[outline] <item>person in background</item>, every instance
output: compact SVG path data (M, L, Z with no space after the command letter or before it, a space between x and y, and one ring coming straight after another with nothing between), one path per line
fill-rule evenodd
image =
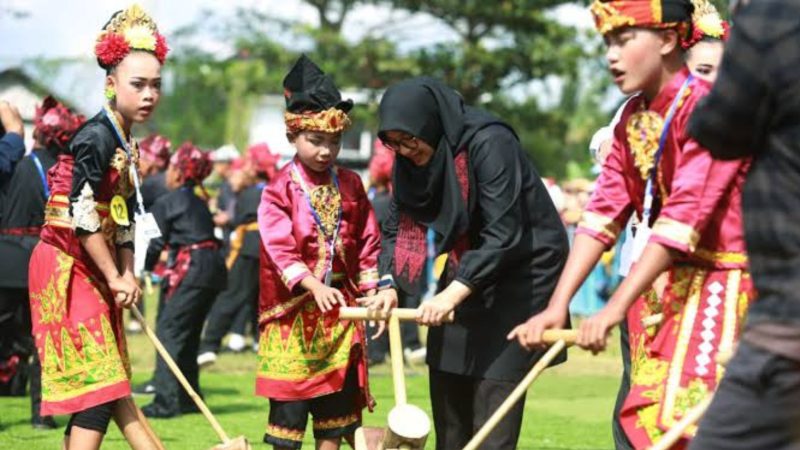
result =
M207 205L207 197L201 183L211 173L211 163L207 154L187 141L171 157L166 176L167 187L172 191L157 200L151 211L162 235L150 241L144 270L150 271L159 259L163 248L169 246L169 256L165 278L166 286L156 325L156 334L196 392L200 393L197 355L203 323L216 295L225 287L227 275L218 240L214 237L212 216ZM167 418L197 411L196 407L162 359L158 356L153 380L155 395L153 402L142 409L145 416ZM195 190L201 191L202 199Z
M141 187L144 209L149 211L157 199L170 192L166 185L165 174L169 159L171 147L171 142L165 137L157 134L153 134L144 139L139 143L140 151L140 170L143 178ZM142 327L138 320L130 316L127 325L127 331L133 333L141 333ZM137 234L137 255L145 253L147 249L147 239ZM159 276L163 274L163 263L155 267L153 273ZM140 311L144 317L146 314L145 301L140 304ZM137 256L137 269L141 270L144 255L141 259ZM150 276L153 274L147 273L143 276Z
M41 396L41 366L31 333L31 318L28 291L28 268L32 250L38 242L45 215L45 205L50 194L46 173L54 165L59 155L67 152L67 143L85 120L83 116L75 113L49 95L35 111L34 147L30 154L18 163L0 203L0 300L0 395L24 395L28 379L30 379L31 411L31 423L36 428L49 429L57 427L51 416L40 416Z
M16 163L22 159L25 153L24 136L24 124L20 114L17 108L5 101L0 100L0 194L1 196L6 183L10 178Z
M214 223L216 227L217 237L221 239L223 243L223 250L226 254L229 249L229 244L230 234L233 230L231 224L235 211L236 193L232 187L230 181L231 169L235 161L240 159L240 154L237 148L232 145L225 145L211 153L211 160L213 163L213 168L212 173L214 181L212 184L216 189L216 195L209 205L214 216Z
M709 2L697 2L693 13L692 38L683 45L687 48L686 57L686 63L690 71L698 78L713 84L716 80L725 45L729 34L729 24L721 18L715 7Z
M230 251L226 260L226 265L229 271L229 281L227 289L220 293L209 314L198 356L198 364L205 366L213 364L225 334L231 331L228 346L236 352L245 349L245 329L250 324L254 324L253 335L258 337L257 320L257 304L259 289L259 268L260 244L257 220L257 210L264 189L277 172L278 155L272 153L266 143L251 146L247 152L241 176L253 181L239 191L232 223L234 230L231 236ZM232 178L239 178L239 175L232 174ZM238 183L232 180L235 189Z
M165 137L157 134L153 134L140 141L140 157L141 171L143 179L141 187L144 205L146 210L150 209L157 199L170 192L166 185L166 171L169 161L171 149L171 141Z

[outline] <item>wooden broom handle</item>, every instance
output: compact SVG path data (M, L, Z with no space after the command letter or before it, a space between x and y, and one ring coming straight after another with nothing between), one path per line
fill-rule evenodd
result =
M414 308L393 308L387 314L380 310L370 310L364 307L340 307L339 314L340 319L355 320L387 320L392 317L396 317L399 321L415 321L419 316L418 310ZM444 320L444 322L453 322L455 313L451 312Z
M395 405L403 405L407 403L407 398L404 374L404 369L403 352L400 327L400 322L398 316L391 316L388 322L388 328L390 351L390 356L394 394L395 400Z
M224 444L230 443L230 440L224 430L203 401L190 384L155 334L149 326L136 305L132 305L131 311L139 322L140 322L145 333L177 379L200 410Z
M553 344L545 354L539 360L523 379L474 436L464 448L464 450L476 450L500 422L521 398L536 378L541 374L566 346L565 341L559 340Z

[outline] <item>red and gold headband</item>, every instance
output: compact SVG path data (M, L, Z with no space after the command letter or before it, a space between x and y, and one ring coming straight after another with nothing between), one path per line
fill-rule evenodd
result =
M689 2L661 0L617 0L607 1L595 0L591 5L590 9L594 17L597 30L604 35L616 30L628 27L636 27L662 29L677 28L682 36L686 36L688 32L688 23L691 6Z
M313 131L329 133L339 133L345 131L351 124L351 120L347 113L334 107L316 112L293 113L286 111L284 117L288 133L295 134L304 131Z
M162 65L169 50L164 37L160 34L154 21L137 3L128 8L114 15L98 36L95 45L95 54L101 67L108 69L117 65L133 50L143 50L153 53Z

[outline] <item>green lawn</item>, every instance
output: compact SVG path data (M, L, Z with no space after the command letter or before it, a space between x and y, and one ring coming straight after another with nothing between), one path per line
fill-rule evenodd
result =
M617 350L613 349L605 355L595 357L576 351L570 352L570 360L560 367L547 371L534 384L527 397L520 449L611 449L610 417L617 388L619 370ZM230 436L245 435L256 448L269 448L261 441L268 413L268 400L254 396L254 354L222 354L216 365L201 375L201 383L210 408ZM0 398L0 449L20 449L31 450L60 448L63 431L36 431L29 426L29 400L25 398ZM168 449L204 449L215 445L217 439L211 428L199 413L174 419L151 420L152 425ZM393 402L391 379L387 365L371 369L371 389L378 403L375 414L365 414L365 424L380 427ZM149 378L153 367L154 351L143 334L129 338L135 383ZM408 368L406 380L409 402L421 407L430 413L425 366ZM127 444L112 423L103 449L128 449ZM306 438L306 448L313 448L310 426ZM137 402L143 405L150 401L150 397L138 397ZM58 423L65 426L68 417L57 417ZM433 438L431 434L428 447L433 449Z

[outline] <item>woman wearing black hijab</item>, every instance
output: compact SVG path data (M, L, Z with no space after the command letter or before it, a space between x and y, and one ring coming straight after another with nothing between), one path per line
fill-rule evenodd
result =
M544 308L557 281L569 249L563 225L543 183L527 157L513 129L485 111L465 106L459 93L435 79L421 77L407 80L390 87L381 100L379 137L399 155L394 168L394 197L389 218L383 228L380 295L396 296L395 285L405 290L414 290L426 259L425 235L428 228L434 230L438 253L448 253L448 261L436 297L420 306L420 324L440 325L444 316L455 309L455 323L429 328L427 346L431 396L438 449L462 448L542 354L528 352L505 337L521 319ZM487 439L482 448L516 449L524 405L522 400Z

